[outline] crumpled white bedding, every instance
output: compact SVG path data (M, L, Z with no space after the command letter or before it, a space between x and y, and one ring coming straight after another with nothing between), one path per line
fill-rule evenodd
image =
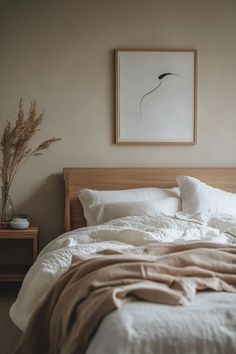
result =
M143 302L136 302L130 303L106 316L101 323L85 354L178 354L236 354L236 295L231 293L203 292L196 294L193 300L186 306L172 306Z
M202 241L224 243L236 243L236 220L231 217L215 215L189 215L179 212L176 218L167 217L163 215L156 218L144 217L128 217L114 220L102 225L94 226L76 230L63 234L51 242L42 250L34 264L26 275L17 299L10 309L10 316L13 321L21 330L25 329L29 319L35 309L41 302L53 284L70 266L73 261L73 255L85 256L90 255L104 249L116 249L139 246L152 242L187 242ZM140 312L140 322L143 317L143 327L147 327L145 331L150 334L149 338L154 338L159 344L149 344L160 348L160 353L167 353L161 349L163 345L160 333L168 333L173 311L177 314L179 310L166 306L142 303L144 304L125 305L124 309L115 311L104 319L97 333L88 350L88 354L109 353L159 353L156 349L142 351L142 346L146 347L148 337L140 338L139 344L136 337L141 335L129 323L133 321L132 311ZM106 341L105 337L110 338L108 329L112 325L117 337L112 336L115 349L116 344L120 348L106 351L97 345L98 350L93 347L100 335ZM160 317L159 311L164 311L167 326L164 330L164 323L158 320L162 330L157 334L151 330L153 320ZM179 322L183 335L194 319L196 313L189 311L188 321L183 325ZM120 313L130 309L130 312L125 328L120 318ZM231 311L227 312L227 301L223 300L221 306L225 305L224 314L225 322L230 321ZM128 330L121 342L118 340L120 327ZM200 296L197 296L195 302L187 308L180 314L185 316ZM203 326L198 325L200 329L199 338L204 334ZM229 299L231 294L223 294L221 299ZM233 317L234 331L236 330L236 319ZM181 353L181 351L175 351L171 348L171 353ZM198 307L200 312L201 306L201 300ZM204 294L198 294L204 299ZM233 300L236 304L236 294ZM134 348L139 345L139 351ZM157 306L154 312L153 306ZM188 351L189 354L196 351ZM212 329L213 333L217 326ZM218 352L211 351L212 354ZM172 345L175 341L174 336ZM215 313L213 318L215 322ZM114 327L117 326L117 332Z

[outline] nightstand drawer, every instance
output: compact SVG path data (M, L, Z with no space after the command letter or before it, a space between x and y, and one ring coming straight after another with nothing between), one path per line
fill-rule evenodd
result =
M32 251L32 240L30 239L0 239L0 266L3 265L10 265L12 264L12 260L14 260L14 264L24 265L27 264L32 264L33 262Z

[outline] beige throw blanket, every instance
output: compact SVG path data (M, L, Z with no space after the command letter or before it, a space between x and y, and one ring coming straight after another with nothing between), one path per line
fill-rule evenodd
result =
M88 344L98 325L104 316L128 302L140 299L147 301L172 305L185 305L191 300L196 292L207 289L218 291L236 292L236 246L222 246L222 244L191 243L180 245L167 244L163 245L150 245L146 247L137 248L130 255L125 251L120 252L106 251L75 263L68 272L61 277L46 297L41 306L37 309L24 333L16 351L17 354L73 354L84 353Z

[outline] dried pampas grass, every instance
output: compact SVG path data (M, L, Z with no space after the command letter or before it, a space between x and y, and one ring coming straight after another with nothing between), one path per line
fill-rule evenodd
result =
M30 157L42 155L43 151L49 148L51 144L62 139L56 138L52 138L43 142L35 148L29 147L29 143L38 130L44 119L44 113L37 115L36 110L36 101L31 102L27 119L24 113L22 105L23 101L21 97L19 105L18 116L14 124L7 120L0 143L1 160L0 161L0 175L2 183L2 188L7 195L8 195L11 184L17 172Z

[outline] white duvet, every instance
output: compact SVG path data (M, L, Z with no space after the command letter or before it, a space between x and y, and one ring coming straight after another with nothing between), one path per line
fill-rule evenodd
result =
M189 353L200 353L197 349L202 348L201 353L220 353L231 354L236 353L236 295L223 293L199 293L191 304L184 308L140 302L129 304L107 316L102 322L88 349L87 354L120 354ZM13 321L21 330L25 329L30 317L41 302L57 279L69 268L73 260L73 255L85 256L90 255L104 249L116 249L139 246L152 242L187 242L202 241L224 243L236 243L236 220L230 217L223 216L201 215L189 215L179 212L176 218L161 216L156 218L144 217L128 217L114 220L102 225L94 226L76 230L63 234L51 242L42 250L34 264L26 275L17 299L10 309L10 316ZM227 338L227 346L223 345L224 351L213 338L222 338L223 343ZM181 340L178 347L176 341Z

